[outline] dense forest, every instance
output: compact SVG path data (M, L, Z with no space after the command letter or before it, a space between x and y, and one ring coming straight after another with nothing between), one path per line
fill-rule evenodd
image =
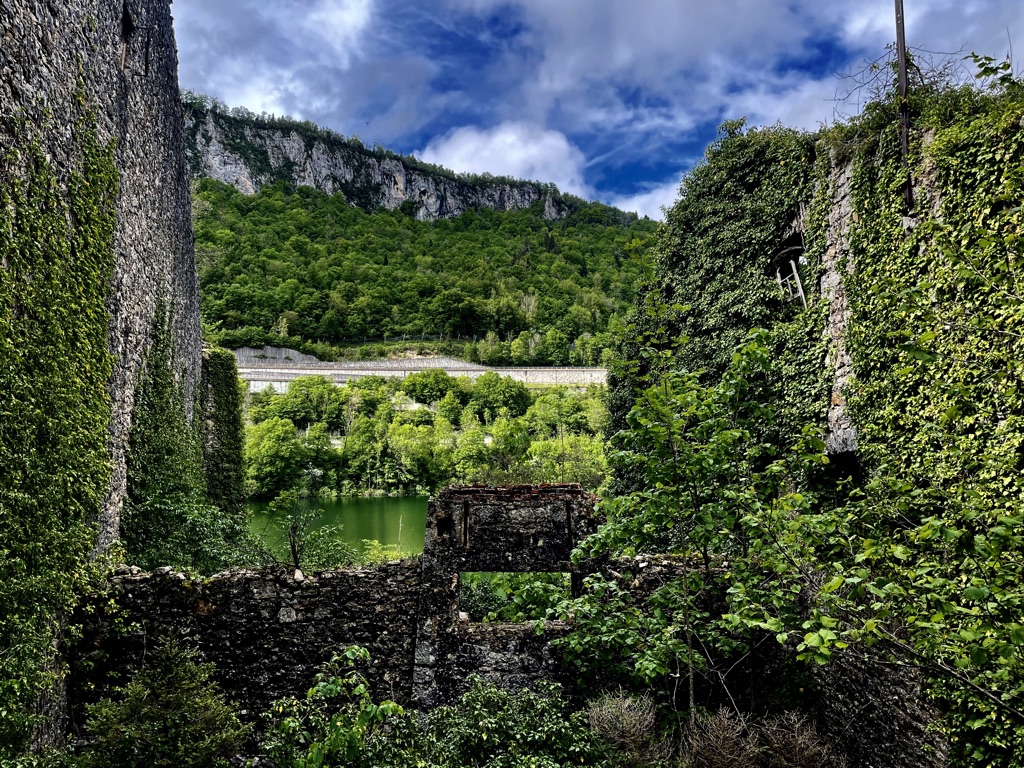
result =
M528 211L469 211L454 219L423 223L399 210L368 213L347 203L341 195L330 196L307 187L293 189L280 182L248 197L227 185L209 179L198 182L194 196L197 255L209 339L231 347L282 342L329 359L340 354L332 345L383 339L459 338L479 342L465 353L486 363L599 364L602 351L610 346L609 330L633 298L633 286L642 271L642 261L657 226L599 204L585 204L560 221L544 220L540 204ZM570 361L570 346L578 352Z
M603 387L581 392L555 387L535 395L520 383L489 371L474 382L434 369L396 380L369 377L338 388L322 377L303 377L292 382L283 396L270 391L253 395L249 411L252 423L246 434L246 478L251 498L270 498L292 489L308 490L310 478L315 476L318 491L336 493L435 491L449 484L478 482L499 485L512 483L577 482L595 492L606 480L602 433L607 421Z

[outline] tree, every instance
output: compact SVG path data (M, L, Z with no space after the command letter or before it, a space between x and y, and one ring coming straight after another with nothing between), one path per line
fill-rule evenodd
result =
M515 417L524 415L534 399L525 384L500 375L493 371L487 371L476 380L470 402L477 414L482 415L489 410L493 416L502 408L507 408L510 415Z
M87 706L88 719L85 725L91 739L77 762L85 768L105 768L112 765L125 766L220 768L229 766L229 759L240 753L250 729L240 722L235 708L225 700L212 680L213 664L198 664L196 651L169 637L159 644L144 667L126 686L115 689L114 696Z
M266 498L297 485L308 460L308 454L298 436L295 426L290 420L277 417L272 417L260 423L249 427L246 434L246 478L252 489L252 495L258 498Z

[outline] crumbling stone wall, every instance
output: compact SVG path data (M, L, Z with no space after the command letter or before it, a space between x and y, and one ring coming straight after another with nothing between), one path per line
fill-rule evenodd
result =
M185 574L166 569L150 574L135 568L122 570L112 579L109 596L116 608L108 609L88 624L74 661L78 699L74 704L80 718L81 705L125 681L145 663L147 654L161 638L173 634L197 646L206 660L216 664L216 679L229 698L239 703L250 720L258 716L273 700L287 695L304 696L315 676L335 652L352 643L368 648L373 660L366 672L376 696L410 702L420 577L418 562L405 561L374 568L351 569L307 575L283 569L229 571L204 580L190 580Z
M463 572L576 572L570 556L577 543L595 530L594 497L575 484L502 488L448 488L429 502L422 568L422 592L414 674L414 702L426 708L455 700L466 688L466 675L472 671L488 678L521 684L541 678L557 677L558 669L549 641L565 630L553 624L539 637L531 625L472 625L460 621L458 610L459 577Z
M76 710L134 674L159 638L173 633L198 646L206 659L216 664L216 680L252 721L275 699L287 695L302 697L323 665L342 647L356 643L369 649L373 661L364 671L375 695L424 709L453 702L466 690L472 673L514 689L546 678L570 684L553 642L572 628L551 621L537 634L532 624L470 624L458 611L459 574L476 571L569 572L578 591L584 571L598 570L621 581L639 604L663 584L679 578L694 566L681 558L640 556L628 560L574 565L569 556L578 542L597 528L592 497L574 484L533 487L447 489L430 501L423 556L374 568L347 569L307 575L283 569L230 571L196 582L167 568L153 574L125 568L114 577L106 609L89 622L74 659ZM849 754L853 766L933 768L944 764L945 745L928 727L935 715L925 701L914 670L886 664L880 656L856 657L849 653L825 668L807 671L807 682L818 691L799 698L813 707L821 732ZM785 689L804 685L785 678L795 672L789 651L768 637L730 679L734 695L756 710L797 707ZM728 705L718 688L698 691L706 706Z
M74 661L74 690L79 691L75 709L130 678L159 639L173 633L195 644L217 668L216 678L225 692L253 718L279 696L303 696L318 671L341 648L354 643L369 649L373 661L365 672L376 696L429 707L455 700L466 688L466 678L473 672L514 687L559 674L550 641L567 628L553 625L539 637L530 625L469 625L458 620L458 576L463 571L572 571L569 555L579 539L594 530L593 498L578 485L502 488L454 488L431 500L425 549L421 558L381 566L306 574L280 569L230 571L199 581L165 568L153 574L126 568L114 576L103 610L88 622Z
M16 124L23 120L35 135L52 166L58 170L76 166L78 147L74 129L81 119L95 120L101 141L114 142L120 179L115 240L116 263L107 306L110 316L110 347L115 360L110 386L113 411L109 443L114 472L101 520L98 546L103 549L116 539L125 488L125 452L139 371L150 343L156 307L162 304L171 314L177 361L190 418L199 373L200 351L199 303L184 149L184 126L178 90L176 49L168 0L5 0L0 17L0 157L19 139ZM4 164L0 169L0 184L19 171Z

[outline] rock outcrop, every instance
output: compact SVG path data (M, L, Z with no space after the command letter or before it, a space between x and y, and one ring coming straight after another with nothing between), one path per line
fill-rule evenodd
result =
M285 121L263 122L258 118L238 117L185 100L187 142L191 172L195 178L211 178L232 185L245 194L255 194L262 186L282 180L296 186L310 186L328 194L341 194L353 204L367 210L403 208L420 220L430 221L457 216L468 210L489 209L506 211L527 209L538 203L546 219L564 218L575 202L562 196L553 185L501 178L466 176L426 168L412 160L387 151L367 149L357 142L307 124Z

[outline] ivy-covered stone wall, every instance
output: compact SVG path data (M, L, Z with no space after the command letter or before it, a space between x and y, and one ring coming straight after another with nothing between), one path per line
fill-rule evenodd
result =
M160 302L170 310L178 376L190 418L199 376L200 335L199 310L170 0L9 0L0 14L0 390L0 613L0 710L0 761L21 749L33 724L40 745L62 734L59 654L51 647L62 634L63 618L86 579L90 551L107 549L117 539L126 479L125 455L139 373L150 343L155 310ZM39 702L51 724L33 715L33 702Z
M879 728L850 729L851 758L873 765L881 741L893 765L1023 765L1024 713L1014 702L1024 693L1022 522L1024 518L1024 375L1021 325L1024 258L1024 86L1009 64L978 58L979 86L920 86L909 97L912 129L906 157L901 150L899 106L895 97L873 103L850 122L806 135L780 128L745 130L741 123L726 123L704 159L683 182L680 199L668 213L652 281L641 296L619 364L611 377L614 428L628 430L627 416L641 391L681 370L714 388L743 335L758 325L766 364L744 380L750 408L762 415L742 428L761 464L791 455L801 433L821 439L822 454L790 484L809 505L791 519L795 540L814 544L799 554L803 585L818 601L792 625L777 618L794 603L758 604L781 639L796 638L798 653L840 666L819 678L837 702L904 702L873 710ZM634 492L645 479L628 464L618 469L617 489ZM787 265L800 276L806 303L794 299L785 285ZM908 751L898 755L884 728L905 715L906 727L891 729ZM731 542L727 536L708 542L698 555L708 559ZM758 555L744 552L731 558L754 568ZM850 717L843 705L830 707L830 717ZM885 664L917 670L887 675ZM727 517L731 501L715 511Z

